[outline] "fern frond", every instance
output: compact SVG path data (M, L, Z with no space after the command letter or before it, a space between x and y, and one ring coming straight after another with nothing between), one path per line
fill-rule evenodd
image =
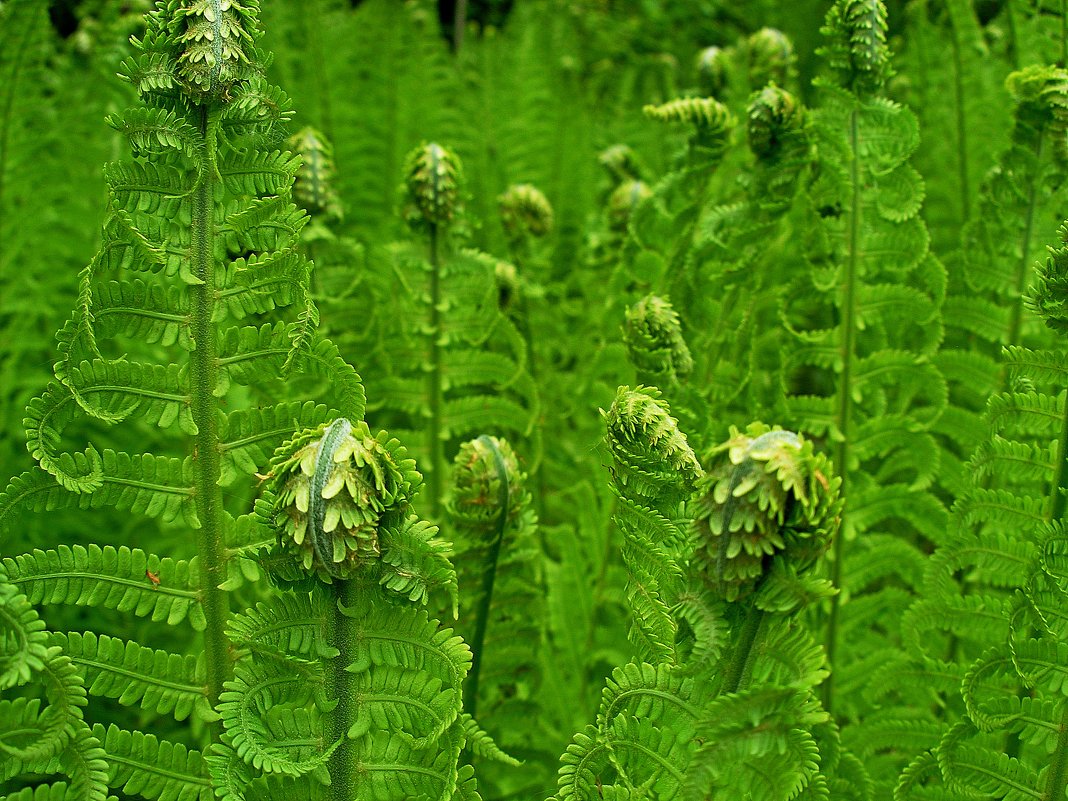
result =
M36 550L30 554L4 559L3 565L11 584L25 593L31 603L86 605L118 610L174 626L187 619L195 629L202 630L205 621L198 594L199 581L196 563L150 555L139 549L76 545L72 548L65 545L50 551ZM149 579L150 572L159 579L158 585Z

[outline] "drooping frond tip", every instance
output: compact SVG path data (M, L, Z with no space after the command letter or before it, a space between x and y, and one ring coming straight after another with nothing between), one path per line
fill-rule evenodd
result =
M837 528L842 504L837 491L841 482L834 475L826 457L815 452L811 443L793 432L772 428L762 423L751 423L743 433L732 427L730 438L712 449L705 461L707 472L698 482L693 504L695 546L694 565L707 584L731 602L751 593L776 560L784 560L795 573L809 568L828 547Z
M171 88L176 82L195 102L203 103L209 100L227 100L234 85L247 80L262 71L261 58L256 50L256 43L260 35L258 0L158 0L155 9L147 15L147 29L143 39L133 41L143 55L132 65L127 65L126 75L141 91Z
M459 210L460 185L462 173L461 161L454 152L436 143L429 143L418 147L410 153L407 159L404 172L406 199L406 217L413 226L447 226L454 220Z
M678 314L667 300L650 294L626 310L624 326L624 341L631 361L642 376L648 376L650 380L672 382L684 379L693 369L693 360L683 335Z
M838 0L828 12L822 32L829 40L820 51L837 76L840 84L861 94L876 94L891 76L890 53L887 43L887 14L883 0Z
M384 432L373 436L364 421L354 424L343 418L303 432L279 447L272 461L268 489L272 497L282 550L297 554L305 570L324 578L348 578L381 555L380 527L400 521L422 480L413 460L406 457L406 450Z
M728 108L722 103L712 97L690 97L675 99L659 105L646 105L643 110L647 117L662 122L679 122L688 124L697 128L699 132L706 134L724 134L734 125L734 120Z

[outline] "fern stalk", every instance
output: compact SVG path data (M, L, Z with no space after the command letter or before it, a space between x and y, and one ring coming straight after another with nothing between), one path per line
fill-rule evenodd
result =
M840 353L842 368L839 384L836 423L839 438L835 448L835 464L841 476L841 497L847 497L848 465L850 443L851 393L851 382L855 348L856 291L861 220L860 173L858 152L859 136L857 110L853 109L850 114L850 148L851 206L847 270L845 278ZM831 597L825 645L828 663L833 665L837 646L840 594ZM840 587L844 554L844 536L835 537L832 573L832 583ZM834 676L832 672L822 687L824 709L832 713Z
M328 766L331 779L330 796L333 801L348 801L357 797L358 783L358 770L354 743L348 737L348 729L356 717L358 702L354 688L354 674L348 669L355 659L352 648L355 641L356 626L353 609L357 606L359 595L359 579L335 581L331 588L334 604L331 612L332 636L331 644L339 653L332 661L329 682L330 696L338 702L330 717L332 726L331 741L340 743L331 755Z
M227 594L218 587L225 581L224 526L225 517L220 482L220 438L218 428L218 408L214 393L218 382L218 360L216 355L213 318L217 297L214 255L215 239L213 196L217 172L208 107L201 105L199 131L203 144L204 169L192 196L191 249L192 273L201 282L192 288L191 333L196 346L190 356L191 373L193 377L192 416L197 429L195 440L194 465L197 513L199 518L200 593L207 624L204 631L209 702L215 707L231 670L225 626L229 611Z
M731 658L725 669L722 688L722 692L726 694L736 693L740 689L743 678L746 674L754 654L754 646L766 612L752 604L746 608L745 616L741 625Z
M967 125L964 104L965 95L962 72L961 48L960 37L955 15L951 14L950 24L954 70L955 117L958 142L957 159L960 187L962 222L966 223L971 217L971 192L969 184Z

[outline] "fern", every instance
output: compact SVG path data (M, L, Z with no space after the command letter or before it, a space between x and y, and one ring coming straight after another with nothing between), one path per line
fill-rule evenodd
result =
M158 3L122 72L144 103L108 120L132 142L135 161L108 167L110 199L101 248L82 274L76 309L61 333L54 381L29 405L26 421L28 447L40 467L14 480L0 499L0 513L10 521L17 506L44 510L110 507L190 532L195 550L172 535L160 540L161 556L111 545L63 546L5 560L5 583L35 602L109 609L204 632L200 658L182 655L182 637L164 649L91 631L52 635L48 671L73 677L50 691L47 717L65 707L84 706L85 693L143 708L152 718L196 716L217 738L223 730L213 709L234 666L225 630L229 601L221 585L230 570L227 539L243 526L224 504L223 485L243 482L295 425L318 424L332 413L330 405L287 401L250 411L248 387L303 374L339 411L358 416L363 408L362 384L331 343L313 332L317 316L307 288L310 264L294 251L307 217L289 201L298 161L273 148L289 115L284 95L264 82L257 4L169 3ZM190 781L145 770L150 752L177 754L173 746L121 728L104 736L110 769L100 774L102 750L79 709L59 735L24 733L5 779L25 773L65 773L81 798L103 798L106 784L155 797L201 794L208 785L198 761ZM131 432L159 430L141 441L161 454L99 447L70 448L69 439L87 430L86 421ZM6 702L5 723L37 716L17 699ZM268 323L263 316L288 309L289 320Z

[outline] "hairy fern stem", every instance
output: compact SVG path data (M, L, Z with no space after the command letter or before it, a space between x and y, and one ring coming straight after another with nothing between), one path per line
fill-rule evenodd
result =
M766 612L752 605L747 607L730 660L724 672L722 688L722 693L731 694L739 691L744 677L749 671L754 653L754 647Z
M840 350L842 369L839 381L836 421L838 441L835 448L835 467L841 478L840 491L848 506L848 465L850 442L850 424L852 400L851 384L855 347L856 290L861 226L861 214L858 111L853 109L850 115L850 150L851 202L849 240L849 252L847 257L841 325L842 331ZM840 594L831 597L825 646L828 662L833 665L837 647ZM844 553L844 537L840 534L835 538L832 568L832 583L840 588ZM823 704L829 714L832 710L834 691L833 673L823 685Z
M191 272L199 282L192 290L191 332L195 347L190 356L193 381L192 416L197 429L195 440L194 465L197 514L199 518L200 595L207 623L204 634L207 669L208 699L212 706L216 705L232 668L225 628L229 611L227 594L219 588L225 577L224 529L225 519L220 482L221 468L217 402L214 394L218 381L218 361L215 347L213 318L217 299L215 260L214 188L217 175L213 125L207 106L201 106L199 132L203 143L201 157L204 161L193 195L191 229Z
M353 647L355 639L355 611L360 595L359 578L345 580L337 580L329 587L332 596L331 623L331 645L340 653L332 659L329 674L329 691L336 704L331 713L331 743L340 743L331 755L328 764L331 781L330 790L332 801L348 801L357 797L358 779L354 754L354 744L348 737L349 726L354 722L357 705L354 687L354 674L348 669L354 660Z

